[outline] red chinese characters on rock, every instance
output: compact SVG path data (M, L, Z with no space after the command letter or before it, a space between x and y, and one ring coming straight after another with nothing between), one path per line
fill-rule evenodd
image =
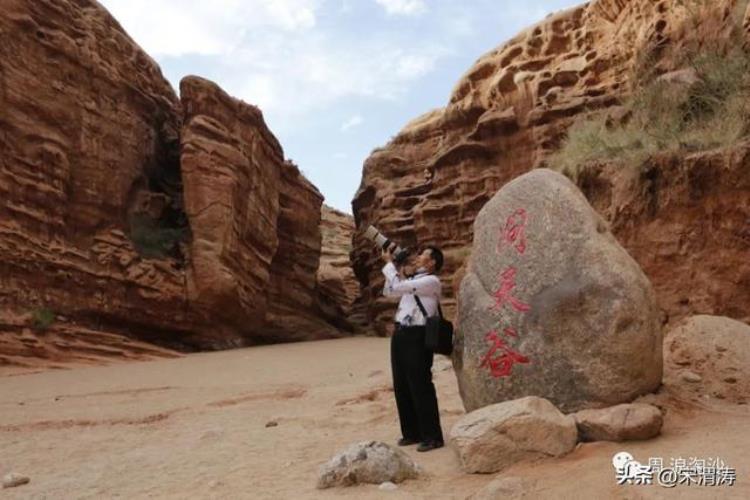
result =
M508 345L505 339L496 329L486 334L485 339L492 344L481 361L480 367L488 369L494 378L506 377L511 375L514 365L531 363L530 359ZM505 226L501 229L497 246L498 254L507 246L513 247L521 256L527 249L526 228L529 219L525 209L520 208L507 218ZM498 276L498 288L493 295L494 303L491 311L499 311L507 304L520 313L525 313L531 310L531 306L517 298L512 293L516 287L517 268L509 267ZM503 330L504 336L510 338L518 338L518 334L515 329L508 327Z
M527 312L531 309L529 305L512 296L511 293L516 286L515 279L517 272L515 268L510 267L499 275L499 287L494 294L495 304L492 310L500 310L505 303L509 303L513 308L520 312Z
M528 217L525 209L521 208L515 211L512 215L507 218L505 226L501 232L498 239L497 249L498 253L502 250L504 246L509 245L515 248L520 254L524 254L526 249L526 239L525 230Z
M493 344L492 345L482 360L480 366L488 368L493 377L497 378L511 375L513 366L518 363L525 364L531 362L528 358L510 347L500 335L497 331L493 330L486 335L486 339ZM517 334L515 330L511 328L506 328L504 332L506 336L517 338Z

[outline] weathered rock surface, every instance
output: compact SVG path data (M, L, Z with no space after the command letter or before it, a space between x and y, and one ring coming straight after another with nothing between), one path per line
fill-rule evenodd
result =
M370 441L353 444L333 458L321 467L317 484L317 488L322 489L338 486L348 486L365 483L378 484L387 482L398 483L408 479L415 479L420 473L420 467L404 452L381 442Z
M89 339L101 330L180 346L192 322L185 310L182 259L179 248L173 247L168 257L158 260L141 259L129 237L131 214L156 209L166 200L178 210L179 199L173 185L179 181L178 145L179 101L153 60L141 50L98 3L90 1L9 0L0 11L0 217L0 308L7 317L45 307L76 320L90 329ZM160 215L166 221L169 210Z
M612 232L643 269L654 285L660 308L667 312L671 324L695 314L709 314L728 317L750 323L750 246L750 206L746 203L750 195L750 144L745 143L726 151L715 151L684 156L666 156L653 158L642 172L630 172L614 165L593 165L580 176L578 184L597 211L611 221Z
M226 322L244 322L248 330L262 326L267 311L271 264L280 244L276 226L280 210L281 172L284 160L281 146L268 130L258 109L230 97L214 83L195 77L186 77L181 81L180 90L184 113L184 122L181 137L181 163L184 191L185 211L190 221L192 234L189 297L191 303L207 312L215 311ZM220 339L226 334L216 332Z
M569 125L581 114L617 105L631 88L632 78L646 62L662 74L677 70L670 54L683 52L684 46L724 37L737 18L734 0L705 1L698 11L700 27L692 21L694 8L676 0L599 0L550 16L479 59L456 85L447 105L410 121L386 146L375 150L365 162L362 183L352 203L359 231L371 224L401 243L440 244L448 251L443 288L448 293L455 274L465 260L473 237L472 222L481 208L502 185L544 162L558 147ZM724 171L721 161L704 161L687 176L682 173L680 159L672 161L670 170L647 173L621 213L619 200L593 204L612 221L613 231L653 282L661 304L672 318L699 313L718 313L749 321L747 307L750 290L750 268L744 257L750 248L747 232L750 210L741 200L748 197L747 162L737 157L733 172ZM382 288L377 249L357 231L354 241L354 268L369 307L369 314L383 334L391 320L392 306L379 295ZM584 190L590 198L608 198L611 193L606 182ZM446 301L448 316L454 313L450 295ZM732 263L719 266L720 258ZM731 181L740 178L742 182L734 186ZM678 197L672 198L674 184Z
M262 335L272 341L316 340L343 336L343 332L325 320L325 316L320 309L319 291L317 285L317 274L321 253L321 207L323 198L317 189L302 175L294 164L286 162L282 171L282 187L280 197L280 212L278 222L279 246L271 266L271 285L269 297L269 309ZM330 320L338 322L338 317L333 316ZM342 321L342 328L347 325Z
M115 358L132 361L168 357L180 357L180 353L121 335L94 330L73 324L66 320L56 320L49 326L42 330L34 327L34 322L30 314L18 315L10 314L6 311L0 314L0 368L7 366L21 367L30 370L61 368L67 363L90 364L100 364Z
M454 359L461 395L467 411L498 402L532 395L546 398L566 412L627 402L658 387L662 377L662 339L657 308L651 285L636 263L618 243L575 185L559 173L543 168L523 175L505 186L480 212L475 221L473 249L459 295L460 310Z
M558 457L566 454L573 450L577 442L577 432L574 418L563 414L548 400L532 396L485 407L465 415L452 428L450 434L450 443L457 452L461 463L462 470L469 473L491 473L500 471L513 464L523 460L530 460L546 457Z
M318 313L316 276L320 260L321 244L320 230L322 197L315 187L304 178L295 165L284 161L281 146L265 125L261 112L257 108L229 96L215 84L197 77L187 77L181 81L181 95L184 111L181 160L185 197L185 210L191 223L192 236L189 299L209 315L216 314L238 337L238 344L249 337L266 341L284 341L325 338L341 335L336 329L322 319ZM231 339L230 333L218 331L219 339Z
M578 428L579 439L583 441L619 441L651 439L659 435L663 422L662 412L657 408L647 404L635 403L633 404L623 404L608 408L591 410L583 410L573 414Z
M156 64L128 36L104 8L94 1L8 0L0 12L0 252L0 328L7 333L0 354L7 354L0 362L18 364L27 356L60 360L67 345L72 358L89 358L88 346L102 346L96 357L109 349L113 356L148 355L125 336L180 349L221 348L251 343L321 338L342 335L321 313L316 277L320 255L320 194L283 155L281 147L265 125L259 110L227 96L216 86L200 79L186 80L183 107ZM13 318L43 309L67 318L50 326L42 345L30 344ZM153 354L173 353L153 347Z
M354 310L355 302L359 296L359 285L351 265L350 257L354 224L353 217L323 204L320 229L322 238L320 264L317 273L317 281L321 302L321 306L330 322L342 328L352 329L353 328L363 329L367 327L361 319L354 317Z
M667 333L664 343L665 372L664 385L668 392L681 398L702 403L721 403L746 405L750 403L750 326L729 318L699 315L687 319Z

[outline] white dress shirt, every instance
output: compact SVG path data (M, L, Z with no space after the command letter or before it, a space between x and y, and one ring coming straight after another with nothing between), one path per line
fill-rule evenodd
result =
M438 314L438 305L441 293L441 282L437 276L423 272L419 272L411 278L402 279L393 263L388 262L382 270L385 277L385 285L382 294L387 297L401 296L395 319L396 323L406 326L415 326L426 325L426 320L413 296L418 295L428 315L433 316Z

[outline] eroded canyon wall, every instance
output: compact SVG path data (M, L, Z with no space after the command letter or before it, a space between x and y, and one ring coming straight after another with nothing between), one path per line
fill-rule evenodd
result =
M353 217L324 204L322 211L321 229L322 241L321 262L318 271L317 277L321 300L321 307L326 313L326 317L335 324L342 322L342 327L353 330L358 333L371 333L362 306L359 284L351 266L350 256L352 248L352 239L355 227Z
M387 145L374 151L364 164L362 183L352 203L358 230L354 238L354 267L369 307L368 316L384 334L392 318L392 305L380 296L383 281L378 251L361 233L371 223L393 239L408 245L438 244L446 250L446 265L442 274L448 314L456 312L452 291L472 240L472 224L481 207L508 181L533 168L547 165L547 159L559 146L573 120L587 113L618 106L646 64L659 73L675 69L675 55L688 45L692 48L725 39L742 19L747 2L728 0L707 3L672 0L598 0L551 16L481 57L457 83L446 107L431 111L407 124ZM692 279L696 274L679 273L680 266L669 266L670 260L685 262L677 248L660 247L667 253L657 260L650 257L647 250L639 252L638 226L649 225L649 232L654 238L673 223L666 209L631 223L626 212L599 206L608 215L616 234L654 282L660 304L670 318L701 311L710 314L742 314L721 305L724 294L746 296L750 270L743 266L731 282ZM674 288L696 289L711 281L712 288L725 287L723 294L701 296L700 307L692 307L672 297ZM735 235L736 250L748 251L747 240L742 238L750 212L745 203L736 216L725 219L727 233ZM691 232L692 223L712 213L715 205L705 199L695 199L676 232ZM713 254L723 245L718 242L693 247L693 262ZM712 182L712 173L708 172L705 182Z
M179 178L178 144L179 100L155 63L128 36L117 23L97 2L38 1L6 0L0 13L0 270L0 300L3 310L26 313L43 307L92 329L135 335L146 340L162 339L164 344L179 343L192 323L185 309L184 280L181 258L142 260L128 237L130 214L161 201L175 199L169 181Z
M277 342L337 337L343 334L334 324L340 318L324 314L320 305L320 294L317 276L323 247L321 233L323 196L302 174L297 166L285 160L281 146L267 127L259 109L227 94L213 82L197 77L187 77L181 81L181 96L184 112L181 161L183 176L186 212L191 224L192 238L188 270L189 300L210 316L222 318L221 324L233 331L245 332L256 341Z
M0 309L0 363L18 363L20 358L46 357L64 361L65 352L93 350L128 357L128 350L145 350L127 339L137 339L179 349L222 348L248 344L340 336L342 332L324 319L316 277L321 253L321 195L295 166L285 160L281 146L265 124L259 109L232 98L211 82L195 77L183 80L181 102L155 63L127 34L105 9L93 0L7 0L0 12ZM35 325L36 317L45 317L44 325Z

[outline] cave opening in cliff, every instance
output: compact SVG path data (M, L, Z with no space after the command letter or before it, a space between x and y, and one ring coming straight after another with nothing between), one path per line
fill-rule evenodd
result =
M184 209L183 183L181 173L179 136L165 132L165 127L161 127L160 150L156 156L157 161L145 168L143 177L136 182L129 205L127 221L130 238L139 254L146 258L172 258L178 268L183 268L186 257L185 245L192 237L188 218Z

